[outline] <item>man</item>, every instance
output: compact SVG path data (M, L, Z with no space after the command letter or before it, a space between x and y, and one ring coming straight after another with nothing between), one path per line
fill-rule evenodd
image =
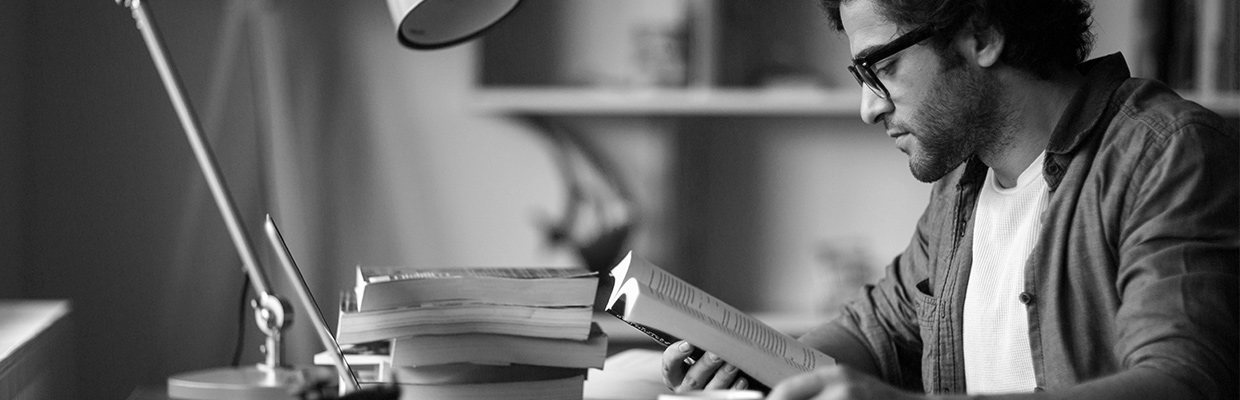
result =
M791 378L774 387L768 398L894 399L918 397L920 392L941 395L986 394L1085 399L1144 399L1236 398L1240 339L1237 270L1240 265L1240 141L1217 115L1181 98L1159 83L1130 78L1124 59L1117 54L1082 63L1091 46L1089 5L1077 0L823 0L833 23L847 35L854 60L849 68L862 86L861 116L868 123L882 125L908 159L914 177L934 184L930 202L907 249L888 266L886 276L845 307L840 317L799 338L837 359L839 364ZM710 353L691 366L683 362L694 346L678 342L663 353L663 376L676 391L703 388L743 388L750 384L734 368Z

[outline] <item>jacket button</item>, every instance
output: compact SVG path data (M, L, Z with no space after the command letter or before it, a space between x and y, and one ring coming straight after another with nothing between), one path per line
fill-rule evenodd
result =
M1022 304L1026 304L1027 305L1033 302L1034 296L1034 295L1028 292L1023 292L1019 294L1018 299Z

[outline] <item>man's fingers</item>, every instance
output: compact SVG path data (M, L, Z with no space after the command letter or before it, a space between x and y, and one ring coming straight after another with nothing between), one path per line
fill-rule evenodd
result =
M705 385L704 389L728 389L734 384L738 375L739 371L734 365L725 362L715 373L713 378Z
M684 378L689 365L685 363L685 359L692 353L694 349L692 345L687 342L679 341L666 348L662 355L662 373L665 385L669 388L674 388L680 385Z
M711 381L722 364L723 360L715 354L707 352L689 368L679 386L674 388L675 393L681 393L686 391L703 389L707 383Z
M829 379L821 373L811 372L806 372L784 380L774 387L766 398L766 400L787 400L808 399L813 397L823 391Z

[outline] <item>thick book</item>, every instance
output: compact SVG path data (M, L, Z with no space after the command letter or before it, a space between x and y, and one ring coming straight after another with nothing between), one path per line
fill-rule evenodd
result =
M385 366L411 367L458 363L467 363L502 366L515 364L586 369L591 368L602 369L607 356L608 338L597 324L593 324L588 339L584 341L539 338L509 335L481 334L435 335L402 337L386 341L343 347L346 359L352 366L381 364ZM331 365L331 361L326 351L315 355L315 364Z
M585 374L568 377L544 380L487 383L431 385L399 384L400 400L421 400L425 399L452 400L582 400ZM367 387L371 385L388 385L384 383L369 383L362 386Z
M355 295L359 311L372 311L435 303L484 303L555 307L592 305L597 291L598 275L582 267L554 268L481 267L441 269L418 269L358 266Z
M592 308L588 306L566 307L536 307L515 305L470 303L464 304L438 304L372 311L357 311L351 299L353 293L346 290L338 322L336 340L342 344L353 344L379 341L408 336L466 334L472 333L499 334L583 341L588 339L592 322Z
M345 354L346 360L357 375L359 382L395 383L421 385L435 385L535 381L565 378L587 374L588 368L514 364L502 365L493 365L464 362L418 366L392 366L387 357L380 355L354 354ZM331 365L330 355L325 352L319 352L313 359L316 365Z
M782 379L826 365L834 364L834 359L759 321L630 252L611 272L615 282L607 304L607 311L645 333L665 346L682 339L717 355L765 385L772 387Z
M500 366L465 363L448 364L414 367L396 367L392 368L397 383L415 385L449 385L514 382L523 381L543 381L587 375L587 369L539 366L519 365ZM384 378L381 382L388 381Z
M580 368L602 368L607 355L607 336L597 324L592 324L589 337L582 341L553 339L511 335L475 334L414 336L392 339L390 351L391 365L396 366L421 366L465 362L478 364L499 365L522 364L529 365Z

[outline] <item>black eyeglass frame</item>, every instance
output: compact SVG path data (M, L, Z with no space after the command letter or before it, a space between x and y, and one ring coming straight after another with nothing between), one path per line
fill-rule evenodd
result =
M882 99L888 99L890 94L871 67L885 59L933 36L938 32L932 25L926 25L915 29L898 37L890 42L879 47L863 57L852 60L852 65L847 67L859 84L868 88Z

